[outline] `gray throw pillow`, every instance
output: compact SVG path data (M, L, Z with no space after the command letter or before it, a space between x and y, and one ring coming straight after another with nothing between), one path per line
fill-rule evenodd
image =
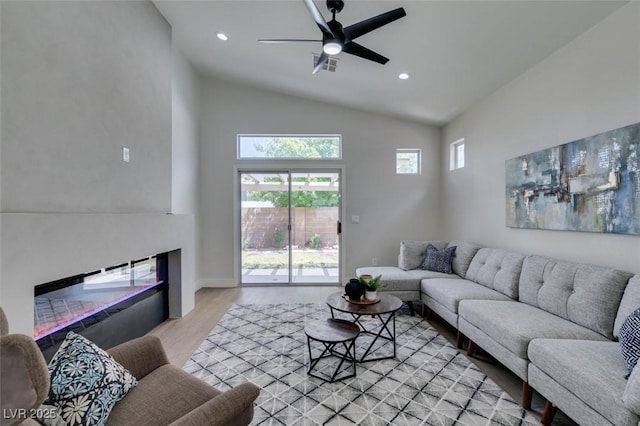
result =
M639 308L629 315L621 327L619 334L619 340L622 352L625 362L630 374L638 362L640 355L640 308Z
M452 261L456 248L456 246L449 247L443 250L439 250L431 244L429 244L426 249L426 256L423 265L423 269L438 272L449 274L452 274Z

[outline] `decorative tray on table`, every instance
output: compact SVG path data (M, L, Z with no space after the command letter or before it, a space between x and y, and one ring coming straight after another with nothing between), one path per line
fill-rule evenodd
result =
M348 302L355 305L370 305L374 304L379 303L381 299L379 297L373 300L368 300L364 299L358 300L353 300L349 299L347 295L343 295L342 297Z

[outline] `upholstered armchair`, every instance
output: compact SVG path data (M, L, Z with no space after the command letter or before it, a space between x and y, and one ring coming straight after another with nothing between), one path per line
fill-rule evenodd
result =
M113 358L136 377L138 384L123 399L116 403L107 420L107 425L139 425L143 424L185 426L214 425L248 425L253 418L254 403L260 392L258 387L251 383L244 383L225 392L221 392L177 367L170 364L158 337L149 335L119 345L107 351ZM30 425L39 424L30 418L30 413L36 412L49 393L49 373L46 362L35 341L29 336L8 333L8 325L4 313L0 307L1 354L0 359L0 400L2 413L26 413L26 415L2 415L1 425Z
M215 425L247 425L252 421L254 402L260 391L256 385L246 382L225 392L220 391L169 363L159 337L149 335L119 345L107 351L119 363L129 370L138 380L138 385L115 405L109 416L107 425L137 425L146 424L180 426Z
M29 336L18 334L9 334L8 322L3 310L0 307L0 402L2 414L0 418L0 425L5 426L17 424L26 425L37 425L38 423L31 419L31 415L42 403L47 397L49 390L49 374L44 357L34 340Z

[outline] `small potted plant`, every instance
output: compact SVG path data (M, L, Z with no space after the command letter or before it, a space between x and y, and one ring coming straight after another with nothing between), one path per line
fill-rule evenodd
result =
M371 301L377 299L377 291L381 286L381 274L376 277L372 277L371 275L362 275L358 277L360 281L365 288L365 299Z

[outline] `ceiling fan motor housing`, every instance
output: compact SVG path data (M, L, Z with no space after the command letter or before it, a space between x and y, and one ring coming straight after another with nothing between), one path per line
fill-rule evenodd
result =
M323 34L323 44L328 41L335 41L341 44L344 44L345 38L342 24L334 19L328 22L327 23L333 34L336 37L332 39L330 34Z
M338 13L343 9L344 5L344 1L342 0L327 0L326 3L328 10L332 12L333 13Z

